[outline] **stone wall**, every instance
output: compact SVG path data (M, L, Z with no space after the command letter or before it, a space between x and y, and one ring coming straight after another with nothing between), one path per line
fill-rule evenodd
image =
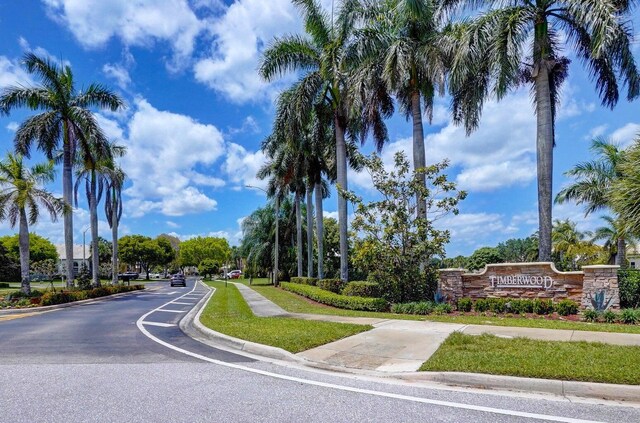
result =
M619 295L617 275L617 266L584 266L583 271L569 272L559 272L552 262L541 262L539 263L516 263L494 264L487 265L484 270L478 273L468 272L464 269L441 269L439 287L442 293L451 302L455 302L460 298L466 297L475 300L482 298L533 298L550 299L556 302L566 299L574 300L584 308L592 307L592 299L602 299L603 294L611 308L619 308Z

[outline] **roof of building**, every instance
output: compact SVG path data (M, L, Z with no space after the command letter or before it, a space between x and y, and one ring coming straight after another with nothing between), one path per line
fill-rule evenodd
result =
M75 260L83 260L83 245L73 244L73 255ZM55 246L59 256L59 259L64 260L66 259L65 244L57 244ZM90 253L90 249L88 245L86 248L85 258L88 258Z

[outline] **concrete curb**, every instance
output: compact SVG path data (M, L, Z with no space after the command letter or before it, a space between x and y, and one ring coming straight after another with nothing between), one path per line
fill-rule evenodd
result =
M200 323L200 317L204 307L216 289L203 284L201 284L210 290L179 323L180 329L189 336L212 347L220 346L245 352L262 357L300 364L311 368L351 374L371 376L407 382L413 384L438 384L470 388L556 395L566 397L574 397L635 402L640 403L640 386L542 379L484 374L455 372L425 372L387 373L375 371L337 367L307 360L282 349L239 339L211 330ZM296 318L295 313L290 316Z
M50 311L80 305L93 303L116 298L134 293L153 291L145 288L145 289L119 293L101 297L77 301L66 303L47 306L30 307L18 309L8 309L0 310L0 316L29 313Z
M232 337L215 331L203 325L200 321L200 317L206 304L215 291L215 289L203 284L201 284L210 290L180 322L179 327L184 333L193 338L213 347L221 346L273 359L299 363L307 365L311 363L285 350L279 348L256 343Z

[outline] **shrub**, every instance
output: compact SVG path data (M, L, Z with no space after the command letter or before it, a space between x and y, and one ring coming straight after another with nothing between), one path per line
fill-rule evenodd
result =
M506 308L513 313L518 314L533 313L533 300L529 299L512 299L506 304Z
M462 298L458 300L457 305L457 310L461 312L470 312L472 308L472 300L469 298Z
M577 314L578 310L578 304L571 300L567 299L563 299L555 305L554 309L559 315L564 316L572 315Z
M291 277L290 280L293 283L303 284L307 285L316 286L318 280L317 278L309 277Z
M583 312L583 317L585 321L591 322L595 322L597 321L599 316L599 312L593 309L588 309Z
M391 306L392 313L403 314L428 315L434 310L435 306L434 302L426 301L421 302L397 303Z
M475 311L480 313L485 312L489 309L489 305L487 299L479 299L475 302L474 307Z
M508 301L507 299L497 298L489 298L487 299L488 305L488 310L497 314L502 313L504 313L506 309L506 305Z
M346 284L342 291L342 295L353 296L365 297L369 297L376 298L380 296L380 292L379 285L373 282L359 281L354 281Z
M634 270L622 270L618 272L619 282L620 306L624 308L635 308L640 307L640 271Z
M306 285L283 282L281 284L283 289L306 297L318 302L340 308L356 310L373 311L385 311L390 307L386 300L379 298L368 298L342 295L327 291L319 287L309 286Z
M342 290L345 284L341 279L322 279L317 281L317 287L324 290L339 294Z
M86 296L89 298L96 298L116 293L111 290L104 287L96 287L86 292Z
M0 282L0 288L10 288L10 287L9 283L4 282Z
M451 313L452 312L452 308L450 304L446 303L440 303L435 306L433 310L435 314L439 315Z
M554 308L553 309L553 304L551 300L535 299L533 302L533 311L535 314L544 315L552 313Z
M603 313L603 318L606 323L614 323L618 320L618 316L617 313L613 312L612 310L608 310Z
M629 324L635 324L638 322L639 318L638 313L639 315L638 310L627 308L628 309L623 309L620 314L620 320L622 323Z

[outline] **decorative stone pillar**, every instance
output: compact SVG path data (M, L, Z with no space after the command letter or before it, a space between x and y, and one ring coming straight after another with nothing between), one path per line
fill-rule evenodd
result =
M600 303L600 308L607 309L620 309L620 299L618 279L617 273L620 266L616 265L592 265L582 267L584 273L582 298L581 305L584 309L589 308L594 310L594 303Z
M463 288L463 283L462 274L468 271L464 269L439 269L439 278L438 287L441 293L448 302L457 302L458 299L464 297Z

